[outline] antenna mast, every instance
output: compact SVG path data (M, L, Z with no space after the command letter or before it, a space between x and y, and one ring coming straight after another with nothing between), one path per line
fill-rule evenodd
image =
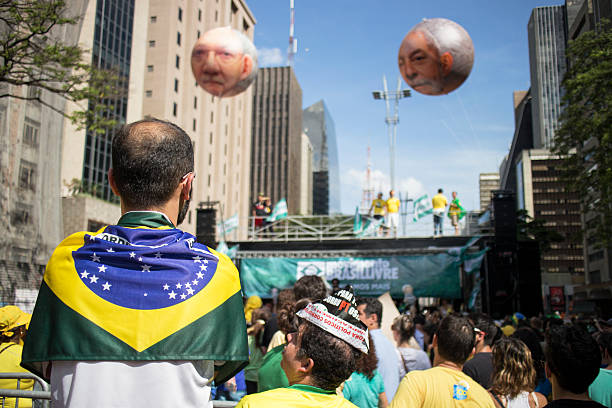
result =
M294 59L297 52L297 40L294 36L294 27L295 15L294 0L290 0L290 28L289 37L288 60L288 65L292 67L294 66Z
M363 213L368 211L374 196L374 191L372 187L371 176L371 149L369 145L367 148L367 163L365 179L364 183L364 187L362 191L362 198L361 209Z

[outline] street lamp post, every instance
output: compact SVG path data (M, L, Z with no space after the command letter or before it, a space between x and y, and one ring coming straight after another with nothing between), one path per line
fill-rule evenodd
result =
M410 90L405 89L401 90L401 78L398 76L397 91L388 91L386 78L383 74L383 79L384 91L373 91L372 93L375 100L385 99L386 105L386 115L385 122L387 125L389 140L390 164L390 177L391 189L395 189L395 150L397 131L397 125L399 122L399 115L398 111L399 99L412 96ZM392 108L389 101L392 101Z

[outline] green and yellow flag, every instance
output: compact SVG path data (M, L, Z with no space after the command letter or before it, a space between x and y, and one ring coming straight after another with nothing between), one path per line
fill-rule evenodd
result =
M99 361L208 360L226 361L217 372L216 381L223 382L248 363L248 350L240 284L237 270L228 257L196 242L195 237L175 228L163 214L148 212L131 212L123 216L117 226L107 226L96 232L80 232L67 237L55 250L47 266L23 350L22 366L42 376L42 362L58 360Z

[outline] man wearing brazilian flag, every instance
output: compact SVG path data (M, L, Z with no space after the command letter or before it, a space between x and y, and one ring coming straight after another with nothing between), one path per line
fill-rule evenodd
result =
M114 137L112 144L112 168L108 174L111 189L120 197L122 215L117 224L104 227L98 231L76 233L66 238L55 250L47 265L24 347L22 365L50 381L53 407L97 407L212 406L210 399L211 381L223 382L248 363L248 352L239 278L236 268L226 256L196 242L195 237L176 228L183 221L188 208L194 174L194 154L191 140L185 132L174 124L154 119L149 119L123 126Z
M460 202L457 196L457 192L453 191L452 194L453 199L449 206L448 216L451 220L451 224L452 224L455 230L455 235L459 235L459 220L461 220L465 214L465 211Z

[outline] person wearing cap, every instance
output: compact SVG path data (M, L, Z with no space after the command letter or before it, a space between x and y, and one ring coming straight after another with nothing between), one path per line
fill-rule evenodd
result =
M485 314L480 314L473 318L476 334L475 354L473 358L466 362L463 368L463 372L467 374L484 388L489 389L491 385L493 370L492 345L499 337L497 328L494 322Z
M466 361L473 352L475 343L475 333L473 324L466 318L452 313L442 320L433 338L434 358L433 368L419 371L411 371L403 378L391 403L390 408L417 407L480 407L495 408L493 400L487 391L470 377L462 372L462 368Z
M367 328L360 321L353 293L348 290L341 290L320 301L308 304L295 314L300 318L297 332L287 334L288 342L284 349L281 364L289 382L289 387L275 389L246 396L238 403L237 408L273 407L319 407L350 408L356 406L337 394L336 390L355 370L357 360L361 357L361 353L368 353L369 345Z
M20 366L22 351L23 350L22 341L26 334L31 315L22 311L19 307L10 305L0 308L0 335L1 339L0 348L0 372L5 373L16 373L29 372ZM33 390L34 380L20 380L19 388L15 379L0 379L0 389L10 389ZM0 406L10 408L14 407L16 402L14 398L6 398L3 402L0 398ZM19 407L32 407L32 400L21 398L18 401Z

